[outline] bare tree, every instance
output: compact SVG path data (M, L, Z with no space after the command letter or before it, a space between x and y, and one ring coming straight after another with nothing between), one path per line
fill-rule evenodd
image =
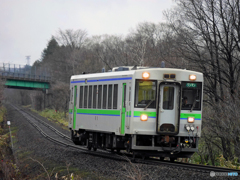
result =
M238 119L233 118L237 116L237 111L231 111L235 115L226 117L221 115L221 112L226 112L230 111L229 106L238 106L239 95L235 95L239 92L240 63L239 42L240 38L239 34L240 30L240 5L239 0L198 0L194 1L190 0L177 0L178 7L174 11L165 13L170 23L169 26L172 32L172 36L175 40L174 46L178 56L187 61L189 68L203 72L205 79L205 93L207 96L206 101L215 116L209 116L213 118L207 120L207 124L211 124L213 128L209 132L213 138L209 140L213 142L219 137L223 154L226 159L233 159L232 148L235 147L239 147L239 133L237 134L239 127ZM223 129L225 128L229 128L232 127L232 131L235 133L234 140L229 141L229 133ZM217 133L219 128L221 131L221 135ZM239 152L239 150L235 148L235 152Z
M72 49L78 49L82 48L84 44L87 37L87 32L86 30L82 30L80 29L75 31L71 29L68 29L64 31L60 29L59 29L58 33L55 37L59 44L67 47L68 46Z
M52 99L52 105L56 111L62 110L63 111L64 111L66 115L66 113L68 110L69 94L69 84L68 84L61 82L57 81L59 82L55 82L52 86L52 91L55 92L51 95L53 96Z
M4 87L5 81L1 79L0 80L0 107L2 104L3 99L4 101Z
M79 56L84 45L87 37L87 32L84 30L80 30L80 29L75 31L73 30L66 30L64 31L60 29L58 33L55 37L59 44L68 48L69 48L69 52L68 50L66 55L68 56L67 62L68 61L72 66L72 74L76 74L76 69L78 69L78 65L81 60L80 59L81 56Z

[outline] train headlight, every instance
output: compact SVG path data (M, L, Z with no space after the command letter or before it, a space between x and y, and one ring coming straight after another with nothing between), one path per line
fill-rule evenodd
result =
M142 75L143 80L144 79L148 79L150 77L150 73L148 72L143 72Z
M191 126L190 130L191 128L191 131L194 131L195 127L194 129L194 126Z
M148 120L148 116L144 114L143 113L140 117L141 121L147 121Z
M188 123L193 123L195 119L193 118L195 117L188 117Z
M188 132L190 130L190 126L188 125L185 126L185 127Z
M196 80L196 75L189 75L189 80L194 81Z

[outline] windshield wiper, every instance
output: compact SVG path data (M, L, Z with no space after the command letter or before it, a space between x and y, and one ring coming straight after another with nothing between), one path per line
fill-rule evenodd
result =
M196 97L193 104L193 105L190 111L191 113L196 104L197 100Z
M150 101L144 109L145 111L147 109L154 100L154 99Z

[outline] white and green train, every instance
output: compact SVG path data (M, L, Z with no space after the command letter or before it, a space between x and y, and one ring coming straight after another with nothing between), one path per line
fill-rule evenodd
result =
M173 160L179 157L189 157L198 150L198 140L201 135L202 113L203 81L203 74L198 72L180 69L166 68L121 67L113 69L113 72L109 72L90 74L75 75L71 77L70 87L69 120L69 128L71 131L72 139L75 144L87 145L88 149L95 149L100 148L120 151L124 150L149 156L169 157Z

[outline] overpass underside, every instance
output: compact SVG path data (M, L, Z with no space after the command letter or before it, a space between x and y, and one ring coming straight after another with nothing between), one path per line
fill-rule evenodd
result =
M15 79L6 79L5 86L5 87L9 88L20 89L37 90L41 90L45 91L45 90L50 88L49 82L32 81L27 80Z

